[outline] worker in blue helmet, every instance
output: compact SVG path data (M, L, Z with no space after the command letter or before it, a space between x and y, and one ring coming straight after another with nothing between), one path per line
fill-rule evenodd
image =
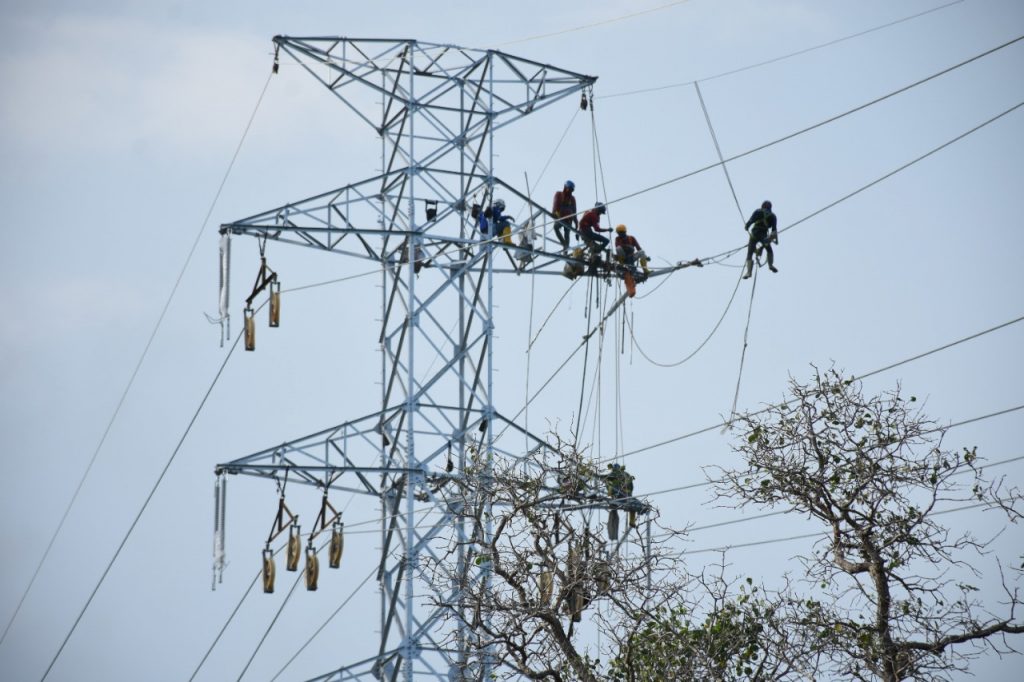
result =
M556 237L564 250L568 249L570 232L574 231L578 226L576 202L574 195L575 183L571 180L566 180L562 189L555 194L553 203L552 214L555 220L554 229ZM578 233L575 238L579 239Z

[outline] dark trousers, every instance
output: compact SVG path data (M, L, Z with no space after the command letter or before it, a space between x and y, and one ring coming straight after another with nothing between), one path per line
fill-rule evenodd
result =
M609 243L609 239L601 234L594 232L584 232L582 235L583 240L589 244L596 244L603 248L607 247Z
M569 220L554 220L554 230L557 238L563 248L568 248L570 243L570 235L572 231L572 226Z
M754 253L758 245L763 245L767 255L767 262L769 266L773 266L774 256L767 231L751 230L748 245L746 257L746 261L752 261Z

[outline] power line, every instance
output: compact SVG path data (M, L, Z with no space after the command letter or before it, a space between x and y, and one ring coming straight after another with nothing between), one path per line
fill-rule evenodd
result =
M1014 319L943 345L925 352L904 359L881 368L859 375L855 375L854 379L863 379L928 356L1012 325L1024 321L1024 315ZM644 452L708 432L725 425L726 422L720 422L713 425L653 444L624 453L622 457L632 456ZM760 414L768 410L770 406L750 414ZM611 461L610 458L599 462ZM1020 408L1011 408L1012 411Z
M683 550L678 555L686 555L713 552L719 552L734 549L773 544L801 539L818 538L824 538L828 536L820 532L812 533L737 544L706 548L695 550ZM982 502L953 508L931 512L932 515L936 515L953 513L985 507L989 507L992 505L987 502Z
M607 204L617 203L663 187L713 169L723 164L740 159L776 145L831 123L921 85L1012 45L1024 39L1022 35L954 65L853 108L776 139L717 162L605 202Z
M600 26L610 24L673 7L687 2L690 0L676 0L676 1L663 5L651 8L580 26L564 29L558 31L535 35L497 44L495 47L500 47L552 37L568 34L569 33L581 31Z
M225 357L215 375L183 433L146 498L101 576L47 668L41 680L46 679L77 627L120 554L156 492L159 486L181 448L218 381L243 335L238 335Z
M693 80L599 96L599 99L607 99L688 86L717 79L781 61L859 37L912 20L963 2L963 0L953 0L953 1L912 15L858 32L767 60L730 70L706 77Z
M285 670L306 648L352 599L377 571L377 567L374 567L367 575L352 591L349 595L293 655L275 675L271 680L271 682L278 679Z
M270 77L268 76L220 183L188 253L140 356L136 364L94 451L56 528L36 568L0 638L0 646L3 643L51 551L66 521L121 410L154 341L191 261L203 233L228 179L261 104L270 82Z

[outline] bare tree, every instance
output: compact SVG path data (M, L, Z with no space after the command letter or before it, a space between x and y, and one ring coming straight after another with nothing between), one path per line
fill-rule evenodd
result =
M980 603L976 587L967 582L982 575L975 563L995 537L979 538L969 532L955 533L938 522L937 512L969 504L987 507L1011 522L1019 520L1019 491L983 481L975 449L951 451L943 447L944 430L911 406L917 399L901 397L899 389L876 396L865 396L859 382L845 379L835 370L817 371L808 385L790 380L791 400L742 417L746 436L736 448L746 458L743 470L717 472L717 494L739 500L738 506L787 506L824 524L829 538L803 561L805 574L818 594L790 600L800 610L789 626L813 635L818 650L827 657L832 672L841 679L874 680L943 680L986 649L1002 654L1014 651L1008 635L1024 633L1019 590L1002 583L1006 596L997 613Z
M539 448L520 461L487 461L478 453L464 473L442 489L450 509L468 519L469 541L451 544L423 571L438 593L454 585L456 598L442 604L458 627L453 635L474 653L464 664L464 679L475 679L482 662L489 662L494 675L506 678L595 681L603 678L600 654L587 645L599 632L609 644L622 639L653 613L652 608L678 595L683 586L679 558L651 540L650 525L656 515L654 509L632 496L631 477L622 469L601 469L575 448L556 439L548 448Z

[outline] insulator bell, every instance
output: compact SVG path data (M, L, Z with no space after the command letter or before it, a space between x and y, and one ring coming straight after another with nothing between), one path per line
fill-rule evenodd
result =
M619 515L618 510L612 509L609 513L607 528L609 540L613 541L617 541L619 536Z
M319 570L319 561L315 549L311 546L306 548L306 554L305 577L306 587L308 591L316 591L318 582Z
M268 548L263 550L262 557L262 571L263 589L264 593L274 593L274 586L276 570L272 551Z
M269 327L280 327L281 293L280 282L271 282L270 288L269 301Z
M588 101L586 93L581 93L580 108L581 110L586 111L588 107Z
M301 550L301 539L300 527L296 524L292 524L290 528L287 544L287 554L286 569L292 572L297 571Z
M332 534L329 549L329 567L335 569L340 567L344 546L344 524L340 522L335 522L332 527Z
M552 572L548 570L542 570L538 577L538 584L540 604L545 606L549 605L553 594L554 582L554 578Z
M254 312L252 308L247 307L244 311L244 342L246 351L255 351L255 329Z

